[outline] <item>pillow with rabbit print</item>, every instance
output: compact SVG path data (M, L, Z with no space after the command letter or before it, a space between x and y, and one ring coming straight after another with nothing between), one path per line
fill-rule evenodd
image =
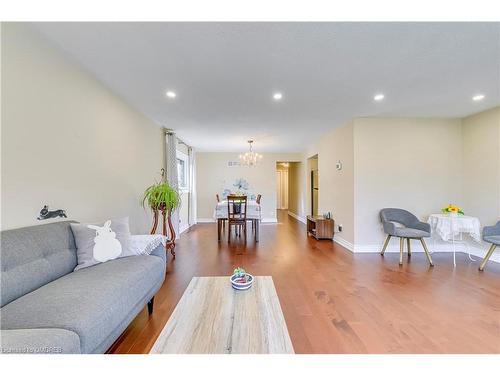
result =
M108 220L103 223L94 224L70 223L75 240L77 249L77 258L78 264L75 269L75 271L117 258L135 255L130 249L130 240L131 236L129 228L129 222L128 217L124 218Z

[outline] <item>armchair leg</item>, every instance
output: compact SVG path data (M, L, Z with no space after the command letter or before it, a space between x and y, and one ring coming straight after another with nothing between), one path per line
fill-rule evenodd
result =
M402 265L403 263L403 254L404 242L404 238L402 237L400 237L400 250L399 265Z
M483 260L480 266L479 265L479 270L482 271L483 271L486 264L493 253L497 246L498 245L492 244L486 255Z
M392 236L391 235L387 235L387 237L384 243L383 248L380 254L383 255L384 255L385 252L390 240Z
M153 312L154 302L154 297L152 297L150 301L147 304L148 309L148 313L150 316Z
M408 255L410 258L411 254L410 239L411 238L407 238L407 249Z
M427 258L430 264L430 266L434 266L432 259L428 250L425 242L423 238L420 238L421 243L422 245Z

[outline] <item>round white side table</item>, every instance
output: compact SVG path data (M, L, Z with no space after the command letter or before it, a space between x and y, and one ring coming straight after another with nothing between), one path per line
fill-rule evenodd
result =
M471 261L475 261L471 256L467 242L464 238L464 235L468 235L472 239L477 242L481 242L480 227L480 222L478 218L470 216L462 215L436 214L430 214L428 221L430 225L433 236L437 234L443 241L452 243L453 247L453 260L455 268L456 266L456 243L460 243L465 245L468 253L469 258Z

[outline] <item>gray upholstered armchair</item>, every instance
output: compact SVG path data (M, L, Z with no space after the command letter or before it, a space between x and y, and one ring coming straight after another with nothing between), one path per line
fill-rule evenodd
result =
M428 223L422 222L414 215L406 210L394 208L385 208L380 211L380 217L383 224L384 231L387 235L381 254L383 256L385 252L391 237L400 237L400 253L399 264L402 265L403 259L404 239L407 239L407 246L408 256L411 256L410 239L417 239L421 242L430 265L433 266L433 263L425 242L423 237L430 237L431 233L430 225ZM396 225L398 223L404 226Z
M496 247L500 245L500 220L493 226L485 226L483 229L483 240L491 244L491 246L479 267L479 271L483 271L486 264L496 248Z

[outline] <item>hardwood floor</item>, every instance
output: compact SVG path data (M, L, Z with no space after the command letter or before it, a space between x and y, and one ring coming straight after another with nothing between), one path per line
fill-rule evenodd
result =
M243 239L233 240L229 247L226 238L218 244L216 224L199 224L183 234L178 244L175 261L169 254L166 281L155 298L155 308L152 317L144 309L108 352L115 353L148 353L193 276L215 276L231 274L235 267L241 266L254 275L272 275L291 338L296 353L500 353L500 263L489 262L484 273L478 272L478 262L471 263L465 254L457 254L457 269L453 268L451 253L433 253L434 267L430 269L423 253L414 253L410 261L398 266L398 254L390 253L383 257L378 254L354 254L332 241L317 241L306 236L306 226L280 211L278 224L262 224L259 244L249 237L245 247Z

